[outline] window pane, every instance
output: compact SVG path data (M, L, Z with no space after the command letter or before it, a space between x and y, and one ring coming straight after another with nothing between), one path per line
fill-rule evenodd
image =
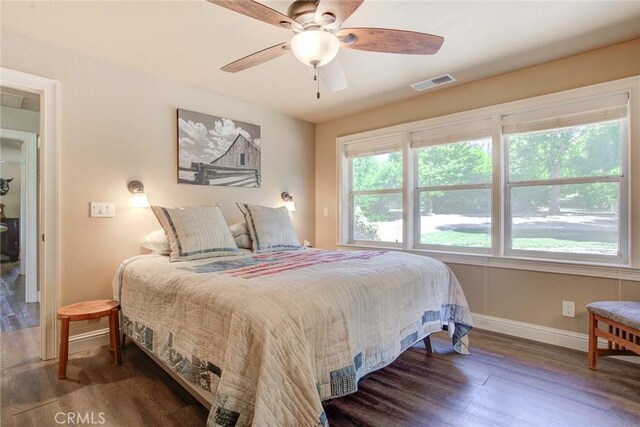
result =
M391 153L369 156L357 157L353 159L352 168L352 175L353 179L352 190L356 191L390 189L402 189L402 152Z
M618 210L619 192L618 183L596 183L552 186L518 187L512 188L511 195L512 217L512 242L511 247L515 249L586 254L618 255L619 219Z
M465 247L491 247L491 189L474 189L472 190L433 191L420 191L420 244L447 245Z
M491 138L477 140L436 146L420 149L418 153L418 187L445 185L491 183L492 172Z
M368 240L388 242L402 242L403 231L402 218L402 193L394 193L390 194L362 195L356 195L352 198L354 207L353 212L353 234L354 240Z
M574 177L619 175L621 171L621 142L622 120L610 121L612 122L597 123L534 133L510 135L507 140L509 153L509 181L515 181L551 179Z

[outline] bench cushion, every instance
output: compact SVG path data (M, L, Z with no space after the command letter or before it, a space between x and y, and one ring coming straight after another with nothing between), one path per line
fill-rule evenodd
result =
M637 330L640 330L640 302L630 301L603 301L599 302L595 302L587 305L587 310L593 313L612 320Z

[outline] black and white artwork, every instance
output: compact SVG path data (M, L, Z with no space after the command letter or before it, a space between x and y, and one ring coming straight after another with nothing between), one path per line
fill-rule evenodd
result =
M221 117L194 112L178 108L178 182L199 185L231 186L244 187L260 187L261 179L261 149L260 126Z

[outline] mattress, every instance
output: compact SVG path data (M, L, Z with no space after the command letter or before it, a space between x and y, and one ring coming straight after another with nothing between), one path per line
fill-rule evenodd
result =
M153 255L138 256L122 262L113 280L114 297L121 302L123 332L160 361L210 398L209 426L327 425L327 420L321 401L356 392L359 379L368 373L386 366L405 350L431 333L447 327L456 351L468 355L468 333L472 326L468 305L458 281L445 264L428 257L390 251L334 251L307 249L296 251L214 258L184 262L170 262L167 256Z

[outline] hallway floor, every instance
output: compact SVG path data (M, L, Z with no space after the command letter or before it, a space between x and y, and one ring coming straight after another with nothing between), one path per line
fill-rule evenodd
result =
M25 276L19 274L19 262L9 263L4 261L0 266L0 307L1 321L0 328L2 332L9 331L13 331L39 325L40 309L39 302L31 303L25 303Z

